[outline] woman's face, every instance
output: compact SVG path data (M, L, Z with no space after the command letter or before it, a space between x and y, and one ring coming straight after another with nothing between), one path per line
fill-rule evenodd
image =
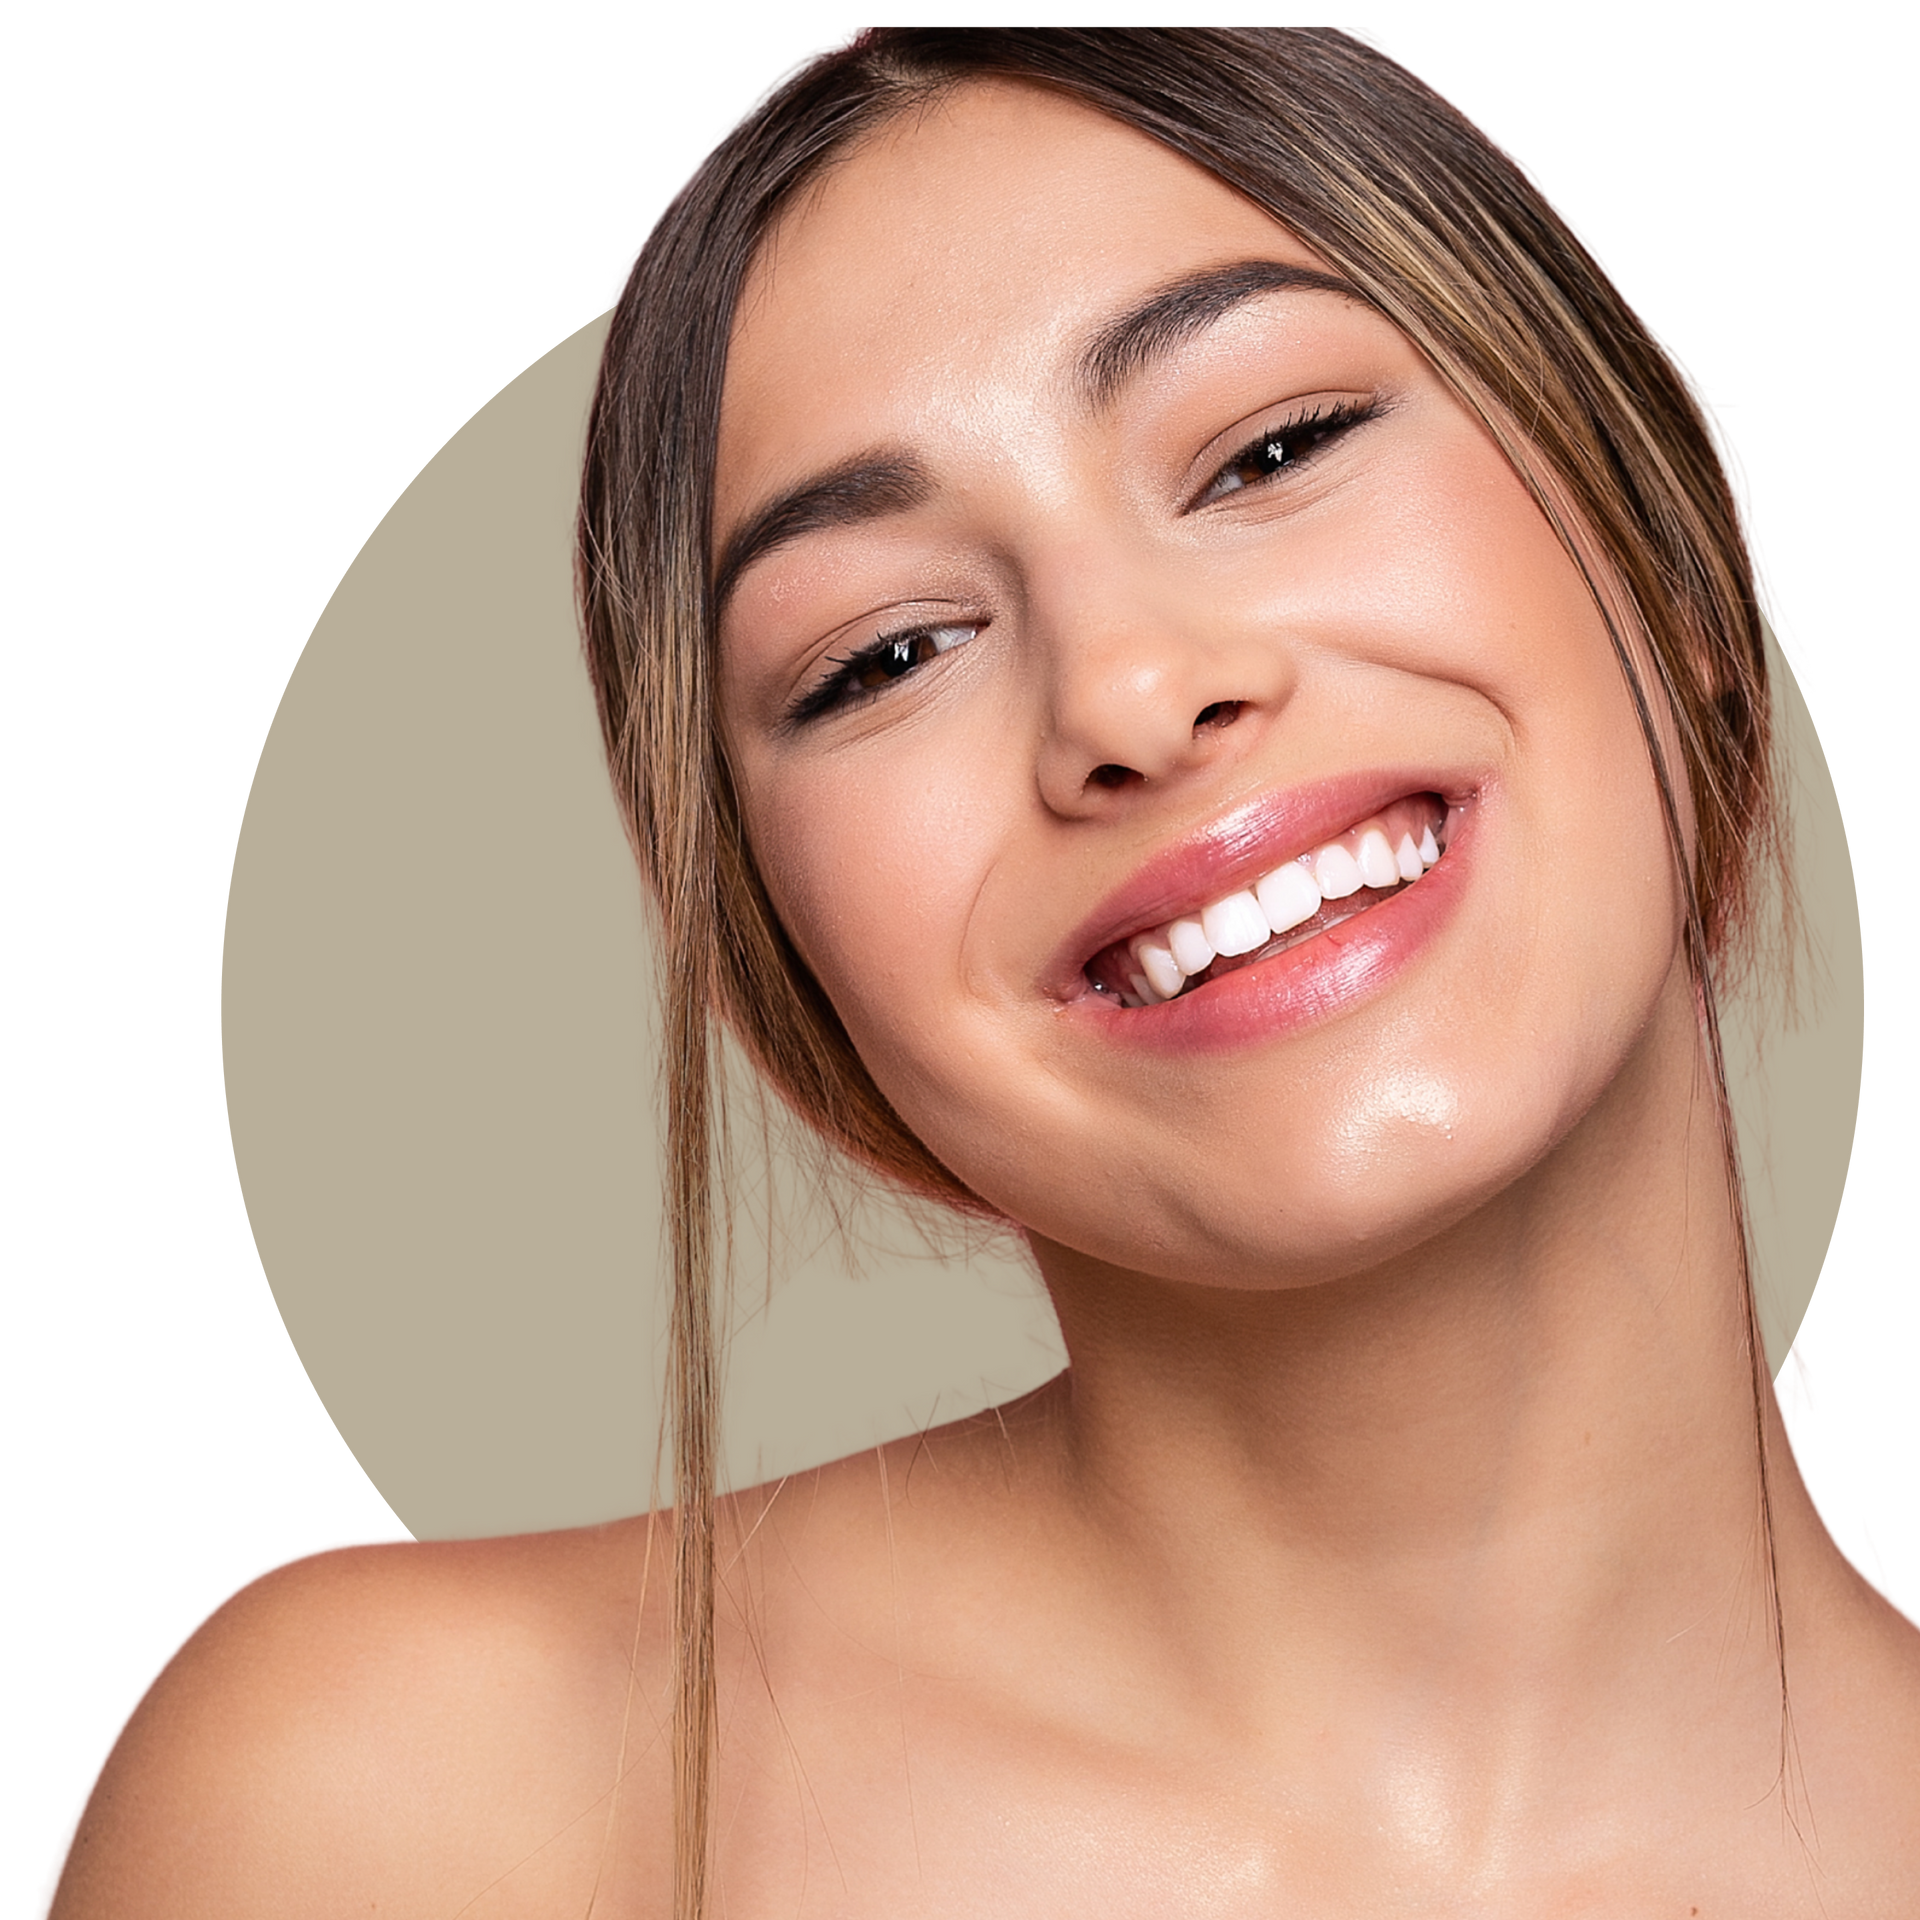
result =
M1326 267L1250 203L1140 134L1038 90L992 84L902 118L853 153L787 216L750 278L729 359L716 492L725 723L754 850L779 913L900 1116L966 1184L1044 1239L1166 1277L1254 1287L1327 1278L1408 1246L1525 1174L1620 1075L1680 964L1673 869L1642 742L1603 626L1574 564L1485 433L1388 322L1315 278Z

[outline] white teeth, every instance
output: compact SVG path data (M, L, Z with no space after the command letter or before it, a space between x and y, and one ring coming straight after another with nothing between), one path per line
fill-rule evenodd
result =
M1272 936L1269 924L1253 892L1241 890L1209 905L1201 913L1201 925L1206 938L1216 954L1233 957L1250 952L1263 945Z
M1347 849L1336 842L1331 842L1318 849L1313 858L1313 876L1324 898L1337 899L1346 897L1359 890L1365 883L1358 863Z
M1409 828L1394 845L1387 828L1377 819L1317 848L1310 856L1289 861L1259 879L1252 888L1237 891L1163 927L1137 934L1126 945L1131 964L1125 974L1132 998L1123 1004L1152 1005L1177 998L1193 977L1206 972L1218 956L1234 958L1255 952L1270 940L1305 924L1324 903L1349 897L1364 888L1385 892L1418 879L1442 857L1432 826L1424 826L1417 842Z
M1176 997L1184 984L1186 975L1170 949L1147 936L1136 937L1130 946L1133 958L1152 990L1152 996L1164 1000Z
M1298 861L1288 863L1260 880L1255 890L1257 902L1274 934L1284 933L1308 919L1322 905L1322 896L1311 874Z
M1400 876L1393 850L1383 830L1378 827L1370 827L1361 834L1356 853L1356 862L1366 886L1377 889L1389 889L1399 884Z
M1171 953L1185 975L1192 975L1203 971L1214 960L1216 951L1209 940L1199 919L1185 918L1173 922L1168 928L1165 937Z

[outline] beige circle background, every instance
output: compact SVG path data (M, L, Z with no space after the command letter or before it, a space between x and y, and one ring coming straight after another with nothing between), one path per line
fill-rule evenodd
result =
M647 1506L658 1452L663 1303L649 948L645 907L604 768L570 600L570 512L603 319L573 335L511 384L451 440L380 523L324 612L282 700L256 775L236 857L226 933L223 1006L227 1098L239 1175L261 1259L296 1348L346 1442L405 1524L420 1538L491 1534L593 1522ZM811 1464L1030 1389L1065 1363L1044 1293L1013 1245L948 1243L876 1194L820 1191L777 1127L763 1169L753 1156L736 1215L737 1298L727 1368L726 1473L736 1486ZM1806 929L1794 1013L1748 1001L1729 1009L1729 1064L1755 1220L1762 1322L1776 1371L1810 1299L1841 1200L1858 1096L1864 1014L1857 902L1835 793L1799 692L1776 654L1789 742L1797 877Z

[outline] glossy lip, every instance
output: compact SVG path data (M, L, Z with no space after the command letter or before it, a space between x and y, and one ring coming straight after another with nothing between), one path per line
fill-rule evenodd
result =
M1426 770L1356 773L1271 794L1243 804L1153 856L1077 926L1057 950L1042 976L1043 989L1065 1005L1094 996L1085 970L1095 956L1116 941L1192 912L1351 828L1397 800L1423 793L1437 793L1451 810L1473 799L1483 784L1480 779ZM1451 863L1452 843L1444 860L1405 892L1415 894ZM1159 1008L1126 1010L1130 1016L1183 1006L1196 996L1186 995ZM1397 894L1354 919L1364 921L1404 896ZM1239 971L1258 973L1272 962ZM1203 994L1226 982L1208 982Z
M1232 971L1170 1002L1139 1009L1124 1009L1105 996L1091 994L1064 1012L1098 1021L1103 1039L1157 1053L1216 1052L1276 1038L1364 1005L1428 948L1470 882L1472 829L1477 811L1471 804L1458 815L1445 857L1423 877L1357 915L1265 960Z

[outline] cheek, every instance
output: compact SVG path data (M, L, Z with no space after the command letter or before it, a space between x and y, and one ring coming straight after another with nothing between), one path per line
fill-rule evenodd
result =
M778 796L778 804L749 809L750 840L776 910L872 1070L885 1081L887 1059L902 1050L902 1036L923 1031L930 1008L966 982L970 916L1004 833L1008 797L986 774L984 756L943 738L938 750L914 751L910 742L866 742L849 754L761 774L756 790Z
M1399 621L1382 621L1382 660L1414 676L1439 672L1491 708L1507 734L1502 801L1510 816L1504 880L1514 881L1515 940L1539 939L1555 945L1570 991L1612 980L1631 997L1646 989L1646 968L1663 966L1679 936L1680 913L1671 843L1635 702L1585 578L1522 485L1489 449L1462 449L1451 463L1452 483L1406 487L1406 507L1377 548L1394 556L1377 589L1397 602ZM1641 687L1660 713L1655 671L1643 648L1635 662ZM1668 766L1682 765L1670 726L1662 739ZM1685 782L1674 782L1684 808Z

